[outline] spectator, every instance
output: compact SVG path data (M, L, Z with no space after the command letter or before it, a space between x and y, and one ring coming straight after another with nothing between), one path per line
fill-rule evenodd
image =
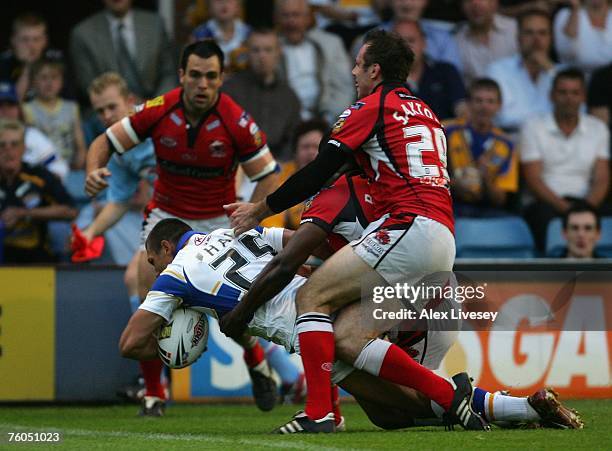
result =
M63 61L63 55L60 50L48 48L47 24L44 19L36 14L26 13L15 18L12 23L11 48L0 55L0 80L15 84L19 101L30 99L32 94L31 89L31 69L34 63L43 58Z
M105 9L87 18L75 26L70 37L70 54L74 67L76 79L81 96L87 99L87 89L94 78L106 71L117 71L127 80L130 91L142 99L153 97L175 87L177 82L174 70L176 62L173 47L166 33L162 19L157 14L132 7L132 0L104 0Z
M493 121L502 104L501 92L496 82L490 79L478 79L470 85L469 99L467 104L469 120L459 119L445 124L447 138L449 170L451 174L451 187L453 195L455 215L470 217L490 217L508 215L511 196L518 192L518 162L513 143L502 131L494 126Z
M422 18L424 11L428 4L428 0L391 0L391 6L393 14L393 19L381 26L382 29L391 30L394 28L394 22L398 22L407 20L418 21L425 35L427 44L426 53L433 59L439 61L444 61L453 64L458 70L462 70L462 63L459 57L459 51L455 40L450 31L451 25L444 22ZM361 39L354 43L356 47L354 53L356 56L359 48L362 44Z
M279 178L279 186L283 184L289 177L315 159L317 155L320 142L324 135L329 129L328 125L324 121L318 120L308 120L297 125L293 138L292 145L294 152L293 160L284 164ZM291 229L297 229L300 223L301 216L303 209L303 204L299 204L289 209L262 221L262 225L268 227L283 227Z
M35 95L34 99L23 106L23 111L26 123L43 131L52 142L64 160L68 162L73 170L80 170L84 168L86 150L84 137L81 122L79 108L77 103L60 97L64 81L64 66L61 62L43 59L34 64L32 69L33 83Z
M599 258L595 248L601 236L601 219L597 211L586 203L579 203L569 209L563 217L563 236L567 242L567 247L561 257L581 259L588 258Z
M609 125L612 130L612 63L595 71L590 81L588 92L587 101L590 113Z
M52 262L54 258L48 250L47 237L47 222L51 220L71 220L75 218L76 212L72 205L72 200L59 180L44 168L31 166L21 160L25 152L24 127L19 121L2 119L0 123L0 192L4 193L0 198L0 219L6 231L3 241L4 247L4 263L33 263Z
M23 161L33 166L41 165L64 181L68 173L69 169L68 165L58 152L51 140L46 135L36 128L31 126L26 126L25 131L25 153L23 157ZM0 83L0 119L8 119L22 121L23 115L17 97L16 91L13 85L6 83Z
M497 118L497 124L510 133L514 133L530 115L550 112L552 108L550 101L550 92L553 78L558 69L550 58L551 40L550 20L547 14L539 10L532 10L523 14L519 19L519 53L491 64L486 71L489 77L495 80L501 87L503 102L502 108Z
M588 74L592 73L595 69L612 61L612 7L608 0L583 0L583 7L580 0L570 0L570 7L564 8L557 13L554 20L554 34L556 49L561 62L577 66Z
M407 43L411 48L415 56L408 79L408 83L413 93L424 100L433 110L438 118L442 120L465 115L466 105L465 101L466 95L464 84L458 71L452 64L434 60L424 53L426 46L426 38L418 21L403 20L394 22L394 29Z
M469 84L472 80L484 76L486 67L495 61L512 55L517 52L517 31L516 20L497 14L498 0L462 0L462 7L468 22L460 24L457 28L455 36L459 50L465 82Z
M300 120L300 102L296 95L286 82L279 77L278 70L281 54L278 36L272 29L253 30L247 42L248 54L248 70L237 74L224 85L224 90L251 114L267 136L270 149L277 160L285 161L291 158L290 142L295 126Z
M351 65L341 40L335 35L316 29L309 29L312 24L312 13L306 0L279 0L276 5L276 20L280 30L283 55L282 62L283 75L300 100L302 109L301 114L303 119L322 117L330 123L342 112L342 108L354 100L354 85L350 71Z
M230 69L244 69L245 63L241 64L241 57L244 52L244 44L250 33L251 29L240 18L240 4L239 0L208 0L208 11L211 19L201 24L192 31L191 40L196 41L208 38L213 38L221 48L225 56L225 65Z
M554 110L540 118L527 122L521 131L521 158L526 184L535 199L525 210L525 217L532 229L538 248L543 249L548 222L554 217L567 213L573 201L580 200L585 201L593 207L598 208L606 196L609 186L609 132L605 124L595 117L580 113L580 108L585 96L585 81L581 71L574 69L568 69L561 72L555 77L551 94Z

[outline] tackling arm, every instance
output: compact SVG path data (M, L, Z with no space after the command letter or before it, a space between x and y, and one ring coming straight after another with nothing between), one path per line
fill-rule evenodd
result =
M297 230L282 251L269 262L253 283L246 294L234 309L223 317L220 322L221 331L231 337L239 337L257 309L263 305L280 292L293 278L301 266L315 250L325 241L327 234L322 228L310 223L305 223Z

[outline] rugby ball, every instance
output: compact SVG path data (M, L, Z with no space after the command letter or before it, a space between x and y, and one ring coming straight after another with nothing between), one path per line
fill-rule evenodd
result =
M158 335L158 352L161 359L165 365L171 368L183 368L188 366L195 362L203 353L206 349L207 345L209 330L209 324L206 314L202 313L190 308L180 307L174 311L170 320L160 328Z

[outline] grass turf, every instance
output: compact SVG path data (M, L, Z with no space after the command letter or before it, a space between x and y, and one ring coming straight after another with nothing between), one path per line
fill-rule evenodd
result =
M242 450L294 449L305 450L369 449L373 450L388 449L517 449L610 449L609 432L612 428L612 400L582 401L566 403L580 411L586 423L585 429L580 431L547 430L503 430L496 428L491 433L479 433L462 431L446 432L440 427L415 428L398 431L382 431L373 426L356 404L345 404L343 412L347 421L348 432L330 435L275 436L267 434L270 430L288 420L296 408L289 406L282 406L269 413L261 413L252 405L173 405L168 408L166 416L160 419L135 417L137 406L131 405L92 407L0 407L0 448L15 449L13 445L7 445L7 432L38 432L52 430L62 432L63 442L57 445L41 444L21 445L16 449L69 449L88 450L92 449L135 450L213 449Z

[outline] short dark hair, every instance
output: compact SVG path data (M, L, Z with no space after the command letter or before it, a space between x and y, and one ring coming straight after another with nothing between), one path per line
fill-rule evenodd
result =
M469 97L472 97L474 92L481 89L493 90L497 92L501 104L502 99L502 95L500 87L498 83L494 80L490 78L478 78L471 83L469 87L469 91L468 93Z
M318 131L325 135L329 130L329 125L325 120L321 119L312 119L300 122L296 127L293 134L292 139L292 146L294 153L297 149L297 144L300 138L310 132L314 131Z
M12 26L12 33L15 34L19 29L27 27L31 27L44 26L46 32L47 24L46 20L39 14L34 12L26 12L19 15L13 19Z
M199 57L204 58L209 58L213 56L217 56L220 62L221 73L224 68L224 53L215 40L211 38L205 38L207 39L200 40L185 46L182 52L180 62L180 67L184 72L186 69L188 60L190 55L194 54Z
M569 79L581 81L580 82L583 87L586 85L584 73L579 69L575 67L570 67L565 69L558 72L555 76L553 80L552 88L555 89L560 79Z
M170 242L175 246L177 246L179 239L186 233L193 230L190 226L184 222L176 218L166 218L157 223L150 232L145 243L147 249L157 253L161 250L161 243L164 239Z
M519 32L522 28L525 20L531 17L540 17L546 20L549 25L549 28L552 28L552 23L550 15L546 12L540 9L536 8L530 8L520 13L517 17L517 24Z
M563 230L567 230L569 218L572 214L588 212L593 214L595 218L596 222L596 229L599 230L601 229L601 217L597 209L592 206L584 201L575 201L570 207L564 215L562 221Z
M370 30L365 36L363 41L365 45L368 45L364 55L364 62L366 67L376 64L380 65L383 80L387 82L398 82L405 83L414 60L414 54L405 41L396 33L383 30Z
M65 74L65 66L63 62L59 60L50 58L43 57L43 58L37 61L32 65L31 74L32 78L36 77L45 67L50 67L60 72L62 76Z

